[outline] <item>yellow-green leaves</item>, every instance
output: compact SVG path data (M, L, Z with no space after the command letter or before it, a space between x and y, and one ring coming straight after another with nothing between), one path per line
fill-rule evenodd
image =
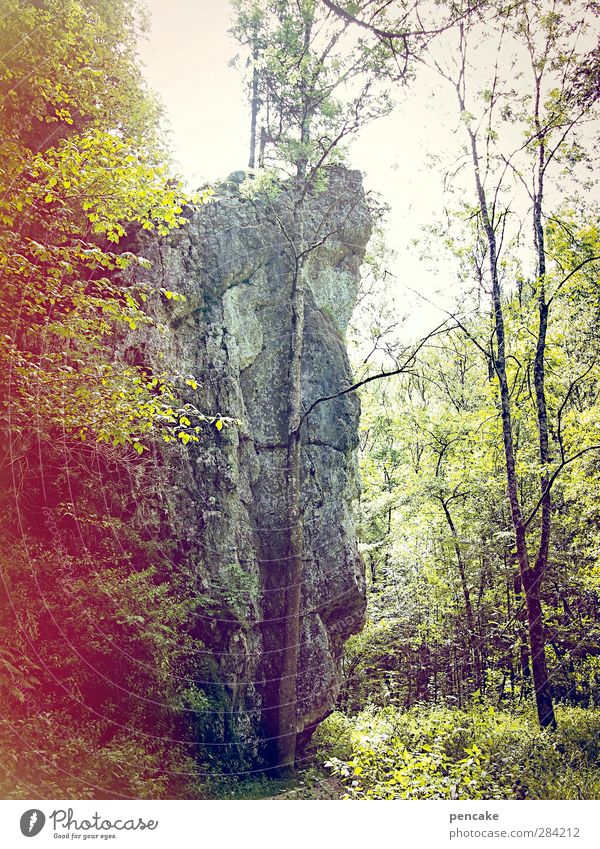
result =
M183 302L186 300L184 295L171 290L161 289L161 291L165 298L168 300Z
M183 381L173 374L147 376L141 366L129 366L114 359L115 338L154 323L145 308L150 289L142 283L126 283L124 272L136 265L138 282L152 262L118 246L132 225L165 233L186 223L182 213L186 199L180 184L170 177L156 118L156 106L144 88L135 59L136 20L129 0L107 0L90 10L75 0L34 5L5 0L0 21L0 43L13 45L0 59L0 129L3 140L0 155L0 265L3 283L0 298L0 329L23 331L0 346L0 367L12 374L10 402L14 427L22 432L34 426L41 436L55 427L77 439L95 439L115 445L129 445L142 456L155 429L173 439L182 403L178 397ZM183 301L183 296L169 290L163 293L168 300Z

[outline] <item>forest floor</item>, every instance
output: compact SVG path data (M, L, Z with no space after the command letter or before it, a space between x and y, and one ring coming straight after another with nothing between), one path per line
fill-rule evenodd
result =
M236 784L217 788L215 798L227 798L243 800L341 800L347 792L340 778L333 775L315 760L297 771L295 776L285 779L270 778L263 776L242 781Z
M600 799L600 708L557 706L558 730L540 730L533 709L500 710L490 705L479 705L463 710L421 705L407 711L391 707L369 708L354 716L335 712L320 726L303 756L303 765L291 779L254 778L221 788L220 798L267 800L415 799Z
M299 773L297 784L289 789L263 798L271 800L340 800L345 796L346 792L341 780L312 769Z

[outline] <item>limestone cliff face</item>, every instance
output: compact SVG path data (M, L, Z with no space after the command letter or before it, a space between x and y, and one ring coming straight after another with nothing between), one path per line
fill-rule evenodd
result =
M234 180L219 187L216 201L190 211L190 225L158 242L145 242L140 249L153 263L154 284L186 295L185 302L163 300L156 310L167 332L144 334L130 344L129 354L159 371L174 371L195 376L200 384L192 399L201 410L240 420L238 426L204 427L199 445L166 447L162 460L169 483L162 495L157 494L153 523L163 523L177 548L179 567L193 572L202 602L198 607L195 633L207 648L207 660L197 674L198 687L222 693L212 716L199 719L200 734L212 736L216 742L236 742L250 758L268 757L274 724L281 655L287 533L285 481L291 274L293 265L291 209L298 195L291 185L270 201L243 198ZM362 626L365 602L364 575L355 540L353 501L357 494L356 450L359 403L352 393L317 405L303 429L303 508L305 543L297 714L297 730L302 736L331 710L340 688L339 658L344 641ZM328 170L328 189L305 201L303 220L305 242L317 246L308 258L302 386L304 410L319 398L336 393L352 383L343 335L356 298L360 267L371 226L359 173L336 168Z

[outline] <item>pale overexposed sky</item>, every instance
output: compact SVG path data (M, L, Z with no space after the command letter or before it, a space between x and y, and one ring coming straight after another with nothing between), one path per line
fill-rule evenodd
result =
M225 177L232 171L246 166L248 153L249 116L241 74L228 64L237 51L236 43L229 34L230 12L228 0L145 0L152 16L151 32L141 51L147 81L159 94L166 108L173 150L178 167L190 188ZM448 282L439 278L439 270L422 258L410 244L434 218L443 202L441 173L430 165L428 154L446 154L448 143L456 145L457 151L462 140L454 100L450 92L431 75L422 75L408 90L402 104L394 114L365 128L353 144L349 165L364 171L366 188L380 192L391 209L389 220L389 246L399 254L393 268L398 280L389 284L396 289L401 313L410 313L410 331L417 334L438 323L443 314L408 291L415 288L437 303L449 306Z

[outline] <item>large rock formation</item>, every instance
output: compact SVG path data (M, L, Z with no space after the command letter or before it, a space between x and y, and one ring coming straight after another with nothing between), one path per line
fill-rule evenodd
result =
M199 717L199 734L226 743L235 741L250 758L268 757L274 732L282 642L282 624L288 540L285 501L285 481L291 274L293 262L292 208L299 194L291 183L270 200L246 197L235 178L219 186L215 201L189 211L190 225L159 241L142 240L141 252L153 262L153 283L185 295L185 302L163 297L157 311L167 333L145 333L129 344L128 355L158 371L177 372L197 378L200 388L189 397L202 410L238 420L238 425L204 426L199 444L166 448L162 461L169 484L157 497L154 517L177 543L180 567L194 571L202 604L198 607L196 633L210 653L198 674L197 685L213 695L209 717ZM356 449L359 402L353 393L319 404L308 418L303 433L303 501L305 542L297 714L298 733L305 736L332 708L340 687L339 659L344 641L362 626L365 602L363 570L356 544L352 505L357 493ZM358 173L335 167L328 171L328 188L304 202L303 222L305 243L316 246L308 255L302 388L304 410L321 397L334 394L352 383L343 335L358 291L359 269L372 226Z

